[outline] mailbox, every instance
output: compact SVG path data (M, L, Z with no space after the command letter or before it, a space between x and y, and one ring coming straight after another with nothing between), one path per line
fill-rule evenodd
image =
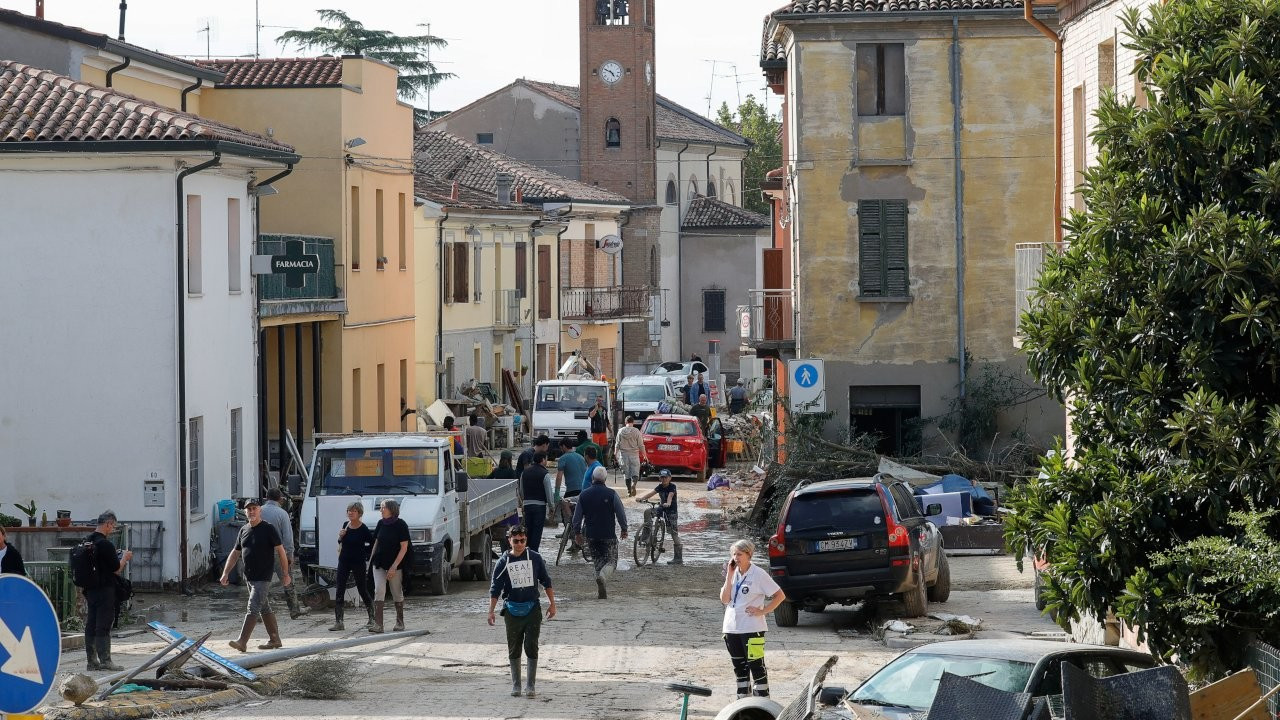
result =
M165 488L165 483L163 479L144 479L143 498L143 507L165 507L165 502L164 494Z

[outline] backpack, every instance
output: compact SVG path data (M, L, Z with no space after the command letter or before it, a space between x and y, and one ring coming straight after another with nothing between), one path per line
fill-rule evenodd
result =
M72 548L70 555L70 564L73 582L76 586L85 589L92 589L98 587L100 582L96 559L96 540L87 538Z

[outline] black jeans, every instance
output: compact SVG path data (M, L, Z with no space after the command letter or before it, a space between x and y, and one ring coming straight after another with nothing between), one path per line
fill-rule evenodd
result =
M523 505L528 538L528 548L540 552L540 544L546 522L547 512L547 506L539 504L527 504Z
M84 590L87 607L85 626L86 647L92 647L91 638L105 638L100 641L109 651L110 633L115 620L116 608L116 590L113 578L99 587Z
M366 562L355 562L344 560L340 558L337 565L336 574L336 603L339 608L343 605L349 575L354 578L354 584L363 603L366 608L371 607L372 598L367 579Z

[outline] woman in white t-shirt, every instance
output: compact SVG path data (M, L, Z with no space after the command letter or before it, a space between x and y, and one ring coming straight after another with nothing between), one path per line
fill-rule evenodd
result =
M737 698L743 698L752 693L756 696L769 697L769 691L764 658L764 635L767 630L766 615L786 600L785 595L765 570L752 564L751 559L756 546L749 540L739 540L730 547L731 559L727 565L725 582L721 589L720 600L726 605L722 629L737 681Z

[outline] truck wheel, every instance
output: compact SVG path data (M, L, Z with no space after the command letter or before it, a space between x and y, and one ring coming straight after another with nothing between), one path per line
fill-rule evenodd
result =
M480 581L488 581L492 575L493 557L491 536L487 531L483 536L483 547L479 554L479 558L480 564L472 567L472 579Z
M794 602L784 601L773 611L775 621L779 627L793 627L797 625L798 621L798 607Z
M443 595L447 594L452 567L446 562L439 572L430 575L430 593L433 595Z

